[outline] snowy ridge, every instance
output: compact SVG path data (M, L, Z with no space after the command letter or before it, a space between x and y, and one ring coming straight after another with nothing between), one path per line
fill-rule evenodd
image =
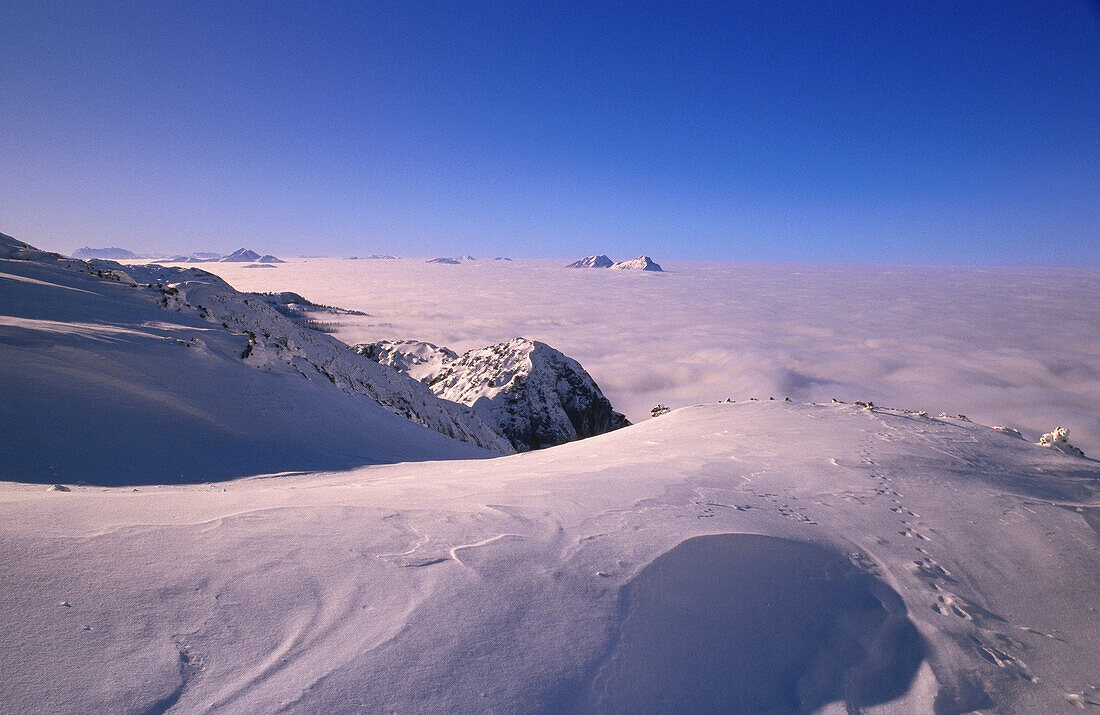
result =
M344 392L367 395L395 414L450 437L501 453L510 453L511 449L493 430L468 409L436 399L430 391L397 371L360 358L342 342L311 329L300 327L269 304L267 297L235 291L223 281L198 269L168 268L154 265L120 267L115 271L138 282L164 286L164 306L180 310L192 309L205 319L246 335L249 339L241 358L249 364L263 369L298 375L314 381L319 375Z
M11 577L0 605L0 652L20 654L6 660L0 702L15 712L145 711L170 702L175 710L290 711L652 711L672 703L685 710L944 712L1058 712L1098 704L1096 663L1100 661L1100 602L1097 595L1100 466L971 422L890 409L764 401L688 408L589 440L495 460L387 465L343 472L139 490L0 485L0 562ZM653 608L664 605L679 614L672 630Z
M322 445L328 442L333 464L358 464L424 455L435 459L448 453L435 447L418 451L419 437L379 446L379 439L396 428L378 423L375 437L354 437L374 406L439 433L497 453L510 453L513 448L469 408L438 399L429 389L397 371L358 356L344 344L282 313L299 305L296 294L274 296L240 293L216 276L197 268L170 268L157 265L127 266L107 261L81 261L43 252L8 237L0 237L0 258L8 259L0 273L0 321L0 351L4 352L9 399L2 422L24 431L34 427L17 413L16 403L48 424L63 424L66 412L92 420L82 432L74 426L65 433L82 446L57 453L59 474L74 468L84 441L96 439L95 415L80 407L78 395L100 395L111 383L108 373L117 372L121 385L143 400L153 397L167 407L172 420L206 420L172 435L170 442L184 451L189 432L227 441L223 453L213 450L204 455L212 466L205 480L248 470L249 455L230 453L235 430L239 440L302 445L286 452L288 464L324 466ZM313 405L317 414L306 414L299 431L320 430L331 435L312 447L303 436L288 434L293 422L260 430L266 419L240 424L248 405L234 400L235 387L213 390L203 383L204 375L213 384L220 380L250 385L264 393L272 408L286 399ZM81 377L76 381L52 380L36 394L27 389L45 377L36 373L36 357L51 350L72 352L64 370ZM13 440L5 445L9 465L11 477L44 479L49 475L29 473L32 464L49 464L52 455L44 447L21 451ZM191 467L171 476L171 465L164 465L143 475L123 474L120 479L182 481L195 479ZM106 437L102 450L134 439L130 427ZM252 468L280 464L280 449L268 449ZM95 341L118 341L124 350L97 349ZM344 416L340 428L320 424ZM130 420L130 412L121 412L111 420ZM369 401L351 403L333 393ZM137 453L126 460L136 465L143 462ZM282 377L278 382L263 378L263 374ZM97 467L88 474L110 473ZM275 420L280 410L264 414ZM140 411L132 413L137 425ZM468 456L462 449L451 453Z
M605 255L593 255L569 264L566 268L611 268L619 270L641 271L662 272L662 268L648 256L643 255L627 261L614 262Z
M498 429L516 449L522 451L555 445L607 432L629 424L623 415L615 412L594 381L578 362L543 343L515 337L507 342L471 351L445 363L440 371L428 380L429 387L442 398L470 406Z

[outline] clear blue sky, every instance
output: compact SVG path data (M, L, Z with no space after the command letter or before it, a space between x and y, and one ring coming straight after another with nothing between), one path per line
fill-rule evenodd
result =
M117 245L139 251L231 250L243 246L277 254L536 255L679 258L914 263L1100 264L1100 8L1092 2L756 2L752 3L454 2L289 3L185 2L80 3L0 0L0 230L49 249Z

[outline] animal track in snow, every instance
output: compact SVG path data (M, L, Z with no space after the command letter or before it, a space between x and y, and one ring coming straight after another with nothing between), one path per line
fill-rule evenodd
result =
M977 653L983 659L1006 671L1014 677L1033 683L1039 682L1038 678L1031 674L1024 662L1001 649L987 642L978 636L972 636Z
M957 597L944 594L937 597L937 601L933 606L933 610L942 615L952 615L967 620L973 620L973 616L960 605L960 601Z
M917 566L918 573L924 577L933 580L943 580L948 582L955 583L955 579L951 575L949 571L929 556L912 562Z
M917 538L924 541L931 541L931 539L922 533L916 531L909 527L907 527L903 530L897 533L908 538Z

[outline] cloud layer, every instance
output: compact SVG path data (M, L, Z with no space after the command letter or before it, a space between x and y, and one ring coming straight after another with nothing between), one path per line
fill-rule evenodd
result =
M427 340L461 351L521 336L544 341L582 362L618 409L637 422L657 401L674 407L723 399L787 397L797 401L868 400L885 405L965 414L976 421L1017 426L1031 439L1059 424L1071 428L1071 441L1100 455L1100 271L1092 269L828 266L667 262L665 274L563 268L560 261L468 262L461 265L429 265L420 260L295 259L274 271L247 271L232 263L208 266L241 290L294 290L318 302L366 311L369 316L347 319L337 336L350 343L400 337Z

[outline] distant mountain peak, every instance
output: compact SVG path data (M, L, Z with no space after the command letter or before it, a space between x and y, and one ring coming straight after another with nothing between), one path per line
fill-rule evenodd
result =
M612 269L662 272L663 270L660 265L655 262L648 256L643 255L633 259L616 263L610 266Z
M614 262L606 255L591 255L567 265L566 268L608 268L613 266Z
M592 255L567 265L566 268L612 268L620 270L628 270L662 272L662 268L648 256L643 255L627 261L615 262L605 255Z
M245 248L241 248L220 259L221 262L255 262L259 261L261 257L260 254Z
M73 257L83 259L103 259L112 260L135 259L140 257L138 255L126 249L115 247L96 248L88 247L82 247L73 252Z

